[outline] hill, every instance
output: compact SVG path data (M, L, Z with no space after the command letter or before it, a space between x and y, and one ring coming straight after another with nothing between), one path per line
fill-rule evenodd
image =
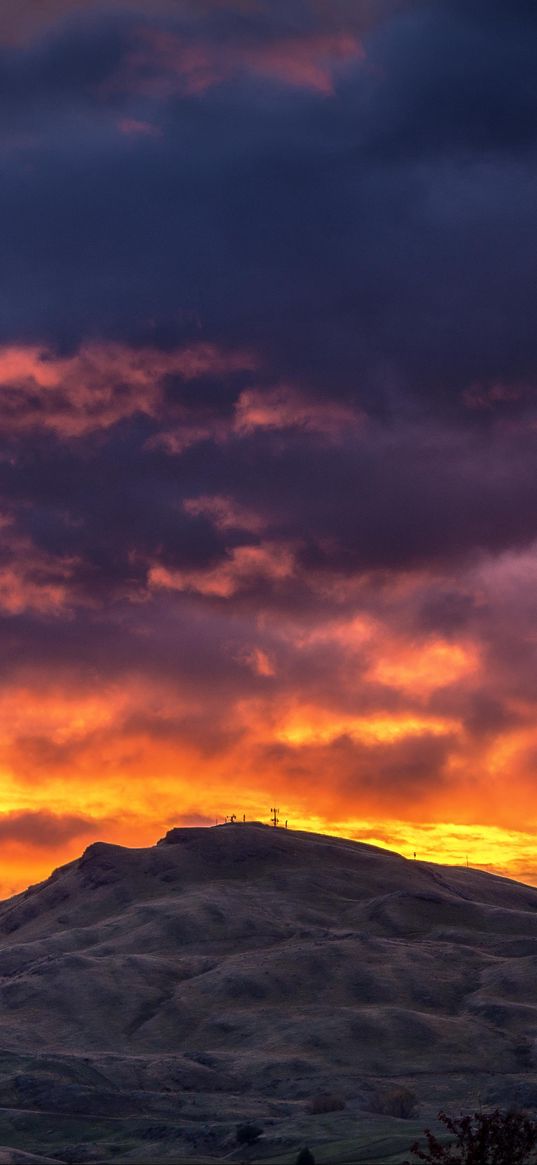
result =
M0 1144L58 1161L177 1162L180 1158L245 1160L235 1143L236 1124L251 1120L264 1128L254 1159L293 1162L298 1147L309 1142L319 1161L394 1161L441 1105L473 1107L478 1101L537 1105L537 889L482 872L417 862L359 842L266 827L256 823L173 830L153 848L132 849L96 842L78 860L55 871L48 880L0 904ZM346 1103L344 1110L310 1114L311 1101L328 1092Z

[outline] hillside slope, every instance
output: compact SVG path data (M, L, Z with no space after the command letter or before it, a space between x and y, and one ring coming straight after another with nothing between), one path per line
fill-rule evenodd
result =
M155 847L133 850L97 842L42 884L0 904L0 1142L60 1160L139 1160L156 1161L231 1153L237 1121L253 1119L266 1130L255 1155L292 1160L295 1145L388 1135L387 1153L412 1139L414 1116L420 1127L441 1104L475 1104L477 1099L537 1105L537 889L476 871L412 862L371 845L242 823L208 829L175 829ZM347 1106L329 1117L308 1115L307 1102L325 1091L338 1094Z

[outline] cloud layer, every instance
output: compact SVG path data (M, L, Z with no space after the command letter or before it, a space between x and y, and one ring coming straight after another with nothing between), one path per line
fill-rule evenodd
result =
M238 809L261 817L276 796L291 821L357 831L400 846L405 836L456 858L481 836L490 838L490 863L537 877L527 858L535 779L537 508L537 345L533 306L537 169L534 6L522 0L447 0L326 4L321 0L119 3L113 9L83 0L46 0L0 26L2 88L0 213L5 224L0 331L0 568L2 837L15 847L70 855L84 833L148 842L172 816L205 820Z

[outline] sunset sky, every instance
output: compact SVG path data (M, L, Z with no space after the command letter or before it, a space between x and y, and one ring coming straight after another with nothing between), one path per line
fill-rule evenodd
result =
M537 4L532 0L210 0L19 0L0 11L1 264L0 359L0 893L6 895L46 875L96 839L150 845L172 825L210 823L232 812L266 820L275 804L291 826L344 834L435 860L479 865L537 883Z

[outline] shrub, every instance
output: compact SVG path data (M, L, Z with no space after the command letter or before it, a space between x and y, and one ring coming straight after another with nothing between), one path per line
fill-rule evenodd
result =
M452 1135L452 1141L446 1145L442 1144L429 1129L425 1129L426 1147L421 1149L419 1142L411 1146L411 1152L418 1160L436 1165L530 1165L537 1162L537 1124L523 1113L512 1110L504 1113L497 1109L490 1113L478 1113L460 1118L452 1118L442 1111L438 1115L438 1119ZM404 1165L413 1165L410 1161Z
M371 1111L379 1114L392 1116L402 1119L409 1119L415 1112L417 1098L414 1092L403 1086L395 1086L373 1096Z
M310 1114L315 1115L340 1111L345 1108L345 1102L342 1098L335 1095L327 1094L321 1094L311 1099L307 1106L307 1110Z
M315 1165L315 1160L313 1155L309 1148L305 1147L299 1153L296 1159L295 1165Z
M236 1140L239 1145L253 1145L261 1136L264 1130L253 1124L245 1124L237 1126L236 1135Z

